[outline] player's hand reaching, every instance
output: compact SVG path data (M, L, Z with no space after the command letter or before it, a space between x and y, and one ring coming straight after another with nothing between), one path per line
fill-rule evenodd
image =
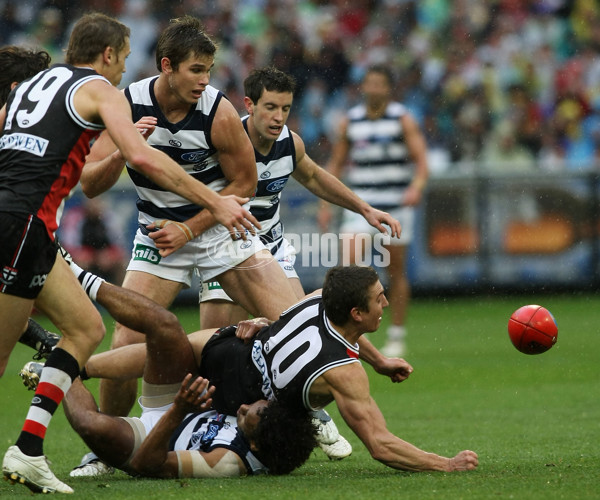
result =
M468 450L464 450L459 453L454 457L449 460L449 467L448 471L459 471L474 470L478 465L478 457L476 453L472 451Z
M400 222L393 218L389 213L371 207L362 215L369 224L377 229L384 234L389 234L393 237L399 238L401 233L401 227ZM389 226L389 231L383 224Z
M147 140L149 136L153 133L156 127L158 121L156 117L152 116L145 116L139 119L135 124L136 127L143 137Z
M215 390L214 386L209 387L209 381L201 377L198 377L192 381L192 375L188 374L184 379L174 400L174 406L182 413L187 413L205 411L211 407L212 403L212 396Z
M270 325L273 322L265 318L262 317L258 318L253 319L240 321L237 326L236 333L236 337L237 337L247 342L250 340L263 328Z
M242 205L248 202L250 198L244 198L234 195L225 195L220 197L220 202L215 206L209 208L216 220L227 228L233 240L243 239L247 240L247 231L254 235L257 229L261 229L261 226L257 219L247 210Z
M374 367L379 374L389 376L392 382L397 383L401 382L407 379L413 371L413 369L411 365L403 359L399 358L384 358L377 367Z

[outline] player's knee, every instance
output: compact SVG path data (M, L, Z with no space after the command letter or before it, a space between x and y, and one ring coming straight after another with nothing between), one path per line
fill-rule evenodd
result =
M153 316L153 330L159 334L163 336L171 336L174 332L178 332L183 329L176 316L171 312L165 309L161 308L160 310L156 310Z
M92 344L96 347L101 343L106 333L106 328L103 322L101 317L99 316L95 322L90 330L89 339Z
M111 349L115 349L120 347L137 343L141 343L145 341L144 336L138 332L132 330L118 323L117 324L114 331L112 336Z

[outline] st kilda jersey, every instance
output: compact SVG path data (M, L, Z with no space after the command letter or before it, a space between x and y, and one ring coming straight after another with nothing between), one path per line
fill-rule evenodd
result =
M58 227L65 199L79 181L85 158L90 148L90 141L99 134L104 126L84 120L76 111L73 102L76 91L84 84L95 79L101 79L110 85L108 81L90 68L81 68L70 65L58 64L21 83L10 93L6 106L6 118L0 139L0 210L27 215L33 214L43 221L52 240Z
M321 296L314 296L303 301L284 312L279 319L267 328L259 332L253 344L252 359L263 379L262 392L268 398L281 394L297 402L301 401L305 408L312 409L309 399L310 388L316 379L330 369L358 361L358 346L350 344L343 336L334 329L325 313Z
M210 380L217 389L213 396L213 408L222 413L235 414L240 405L252 403L260 399L285 399L287 404L313 409L309 399L310 388L317 378L332 368L358 362L359 350L358 345L352 345L335 329L326 316L321 296L314 296L300 302L284 312L277 321L259 331L252 342L245 343L235 336L235 326L224 328L212 337L204 347L200 364L200 375Z

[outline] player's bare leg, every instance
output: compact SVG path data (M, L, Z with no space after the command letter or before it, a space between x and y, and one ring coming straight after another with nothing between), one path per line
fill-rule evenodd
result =
M18 340L23 332L34 301L7 294L0 294L0 317L4 318L2 328L2 335L0 335L0 378L5 371L7 365L12 351Z
M182 284L163 279L147 273L136 271L128 271L123 284L124 288L134 290L164 307L168 308L183 286ZM126 381L102 380L100 384L100 408L106 414L118 416L126 416L134 405L137 395L137 380ZM136 343L143 343L146 339L144 335L117 322L113 336L111 348L115 348Z
M255 317L265 317L269 319L276 320L284 310L296 303L296 294L278 263L267 250L262 250L239 265L221 274L217 278L226 293L237 303Z
M405 272L405 264L406 246L402 245L386 245L385 248L389 253L390 257L390 262L387 269L388 277L388 299L390 304L391 314L391 323L388 328L386 345L382 349L382 353L389 357L400 357L404 355L406 350L405 343L406 332L405 325L406 312L410 298L410 285Z
M200 303L200 312L201 328L205 329L214 328L220 328L224 326L233 325L238 323L243 320L248 319L249 314L243 307L230 301L224 300L217 299ZM306 295L298 278L289 278L288 281L295 295L296 301L302 298Z

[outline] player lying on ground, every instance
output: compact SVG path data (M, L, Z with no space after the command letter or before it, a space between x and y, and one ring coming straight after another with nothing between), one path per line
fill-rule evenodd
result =
M143 411L140 418L114 417L101 413L94 398L80 379L76 379L64 399L65 413L72 427L103 462L132 474L166 478L185 477L223 477L265 473L287 474L305 462L316 445L315 429L308 411L295 409L279 401L260 400L239 406L237 418L208 410L215 387L211 387L205 395L201 394L209 384L201 378L192 379L198 372L196 360L186 335L176 317L170 312L137 293L105 283L98 286L96 300L117 320L146 333L145 357L140 405Z
M435 470L442 471L473 470L479 465L477 455L473 451L465 450L450 458L426 452L392 434L387 428L384 417L369 392L368 375L358 360L358 340L363 333L377 331L387 302L382 286L375 271L368 267L333 267L327 274L322 292L308 297L281 315L280 319L258 330L264 323L252 321L217 331L207 330L194 333L187 337L180 327L177 334L183 344L189 338L187 351L200 361L200 375L208 379L220 390L213 395L213 408L224 413L235 412L240 405L264 398L271 399L286 395L285 403L297 409L305 408L312 410L323 407L335 400L343 418L365 445L373 458L393 468L414 471ZM88 376L112 378L129 378L142 376L146 352L143 345L131 345L93 356L85 367ZM380 356L366 359L378 373L389 376L393 382L401 382L411 374L412 368L405 360ZM136 319L130 327L137 328L148 307L137 293L131 292L118 300L120 307L137 312ZM92 296L100 286L116 293L120 292L119 287L98 285L84 272L78 277L88 291L91 287ZM151 336L147 336L147 343L152 344Z

